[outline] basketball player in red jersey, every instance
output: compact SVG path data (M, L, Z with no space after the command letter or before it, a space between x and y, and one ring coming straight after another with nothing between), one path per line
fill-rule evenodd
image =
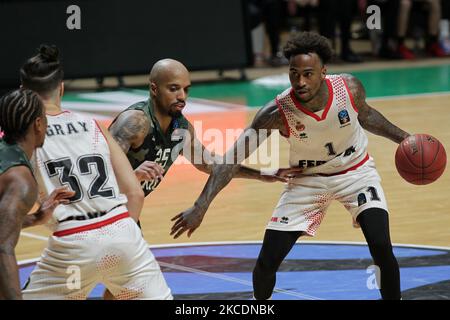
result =
M302 173L287 184L267 226L262 247L253 272L254 298L259 299L270 299L276 280L276 273L281 263L301 235L314 236L332 200L339 200L351 214L355 225L361 227L373 258L381 273L381 295L383 299L401 299L399 268L391 244L386 200L374 162L367 152L367 138L364 129L398 143L410 135L392 124L377 111L367 104L364 87L358 79L348 74L327 75L326 65L333 54L327 39L314 33L305 32L295 35L285 46L284 55L290 61L289 72L291 87L277 96L257 113L252 123L240 137L230 151L237 155L240 147L248 142L250 136L263 130L278 130L290 142L290 167L299 169ZM212 200L230 181L244 159L235 158L235 164L215 167L202 193L193 207L175 216L171 234L176 238L186 231L195 230L201 222ZM246 147L245 158L254 151Z

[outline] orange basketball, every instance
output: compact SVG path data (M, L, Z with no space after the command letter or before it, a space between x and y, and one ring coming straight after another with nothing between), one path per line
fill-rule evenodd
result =
M410 136L401 142L395 154L395 161L396 167L400 175L407 181L416 185L425 185L433 182L441 176L445 169L447 160L445 150L442 144L435 138L427 134L416 134Z

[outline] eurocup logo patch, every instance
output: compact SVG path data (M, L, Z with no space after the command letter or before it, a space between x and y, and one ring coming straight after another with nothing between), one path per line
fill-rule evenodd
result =
M350 118L348 113L346 109L342 110L338 113L338 117L341 125L343 125L350 122Z

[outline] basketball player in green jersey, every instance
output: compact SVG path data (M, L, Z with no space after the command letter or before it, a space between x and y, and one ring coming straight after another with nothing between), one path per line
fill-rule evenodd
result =
M64 199L75 194L63 188L56 189L42 204L36 213L27 215L37 200L38 193L37 184L29 161L35 149L43 145L47 126L47 121L44 111L44 106L38 95L30 90L20 90L11 92L0 99L0 127L4 134L0 142L0 299L22 299L17 264L14 249L18 241L20 229L45 223L50 217L58 204L69 202Z
M190 145L189 151L190 155L184 154L198 170L210 174L214 158L197 139L193 127L181 113L185 106L191 84L189 72L185 66L178 61L170 59L164 59L155 63L150 72L150 98L146 101L139 102L130 106L119 114L108 129L126 154L132 166L146 196L150 194L158 185L170 167L182 151L186 144ZM286 182L285 176L267 175L262 175L260 171L242 166L235 177L259 179L268 182L279 181ZM113 299L112 294L105 290L104 299ZM286 174L281 168L278 174ZM191 230L188 235L195 231ZM195 158L194 155L201 155Z
M185 66L176 60L164 59L155 63L150 73L150 99L134 104L119 114L108 129L126 154L139 180L146 196L154 190L175 160L181 154L186 143L190 143L190 155L185 155L198 170L210 174L212 163L212 156L196 138L193 127L183 115L182 111L185 106L191 84L189 73ZM236 177L257 179L268 182L275 181L286 181L282 176L263 175L257 170L242 166ZM194 155L201 155L196 163Z

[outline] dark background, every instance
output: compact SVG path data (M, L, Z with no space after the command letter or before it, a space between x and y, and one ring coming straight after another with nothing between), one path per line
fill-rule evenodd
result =
M34 55L40 43L56 44L60 50L65 72L65 79L110 76L116 76L148 73L153 63L162 58L173 58L182 61L190 70L225 69L243 68L251 64L251 53L250 32L247 27L244 0L94 0L74 1L56 0L26 1L17 0L13 1L0 1L0 59L1 63L0 86L17 86L19 69L26 59ZM81 30L68 30L65 23L70 15L66 13L67 7L73 4L78 5L81 10Z

